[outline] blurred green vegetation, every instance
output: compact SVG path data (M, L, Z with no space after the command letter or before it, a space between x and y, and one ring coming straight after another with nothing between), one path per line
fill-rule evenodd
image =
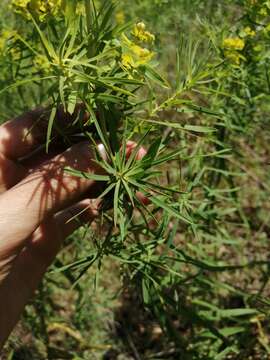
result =
M110 225L98 220L91 229L84 227L67 239L63 250L44 280L5 349L4 359L85 359L134 360L147 359L268 359L270 355L269 300L270 172L269 93L270 89L269 72L270 7L268 1L241 0L237 1L136 0L127 2L119 0L114 22L143 21L156 37L155 46L156 58L162 73L174 86L191 72L191 78L204 73L210 74L184 94L184 101L193 103L182 110L177 103L162 108L156 121L167 121L190 126L200 131L179 131L170 126L157 128L149 134L149 143L160 134L168 139L167 144L170 149L183 149L181 156L172 162L161 164L166 187L179 181L182 192L181 199L171 196L181 211L183 207L197 226L193 229L159 210L155 214L159 224L144 233L142 242L128 241L126 258L118 256L117 241L111 243L115 248L87 271L79 282L74 283L78 274L72 267L60 273L59 268L85 258L95 250ZM48 87L41 82L0 93L0 122L38 105L46 103ZM17 62L15 49L7 54L2 54L0 61L0 90L16 82L21 71L30 72L26 60ZM27 35L26 20L12 13L4 2L0 4L1 13L10 16L0 16L1 36L15 28ZM160 89L155 91L160 102L171 97L168 90ZM225 39L234 39L230 46L226 45Z

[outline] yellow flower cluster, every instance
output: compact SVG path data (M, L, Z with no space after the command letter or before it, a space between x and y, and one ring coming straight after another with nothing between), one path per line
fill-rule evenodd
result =
M151 60L154 55L154 53L144 48L139 48L138 46L138 49L133 48L133 54L131 53L124 53L122 56L122 62L123 66L130 69L131 68L135 68L141 65L143 65L147 63Z
M28 11L32 11L34 14L38 16L40 21L43 21L46 17L49 14L54 16L58 14L61 9L62 1L63 0L12 0L12 5L16 12L18 12L29 18L30 12Z
M269 14L270 8L270 1L268 0L249 0L247 1L247 5L253 12L255 9L256 13L256 17L260 18L262 21L262 18L266 18Z
M12 3L12 5L23 8L26 8L28 5L30 1L31 0L13 0Z
M239 65L241 62L241 60L246 60L244 56L241 54L237 52L229 51L225 51L224 53L225 57L233 63L237 65Z
M244 28L244 32L246 36L252 37L256 36L256 32L253 30L248 26Z
M240 52L244 49L245 45L245 41L242 39L238 37L234 37L232 38L227 38L223 40L223 44L224 52L225 57L233 63L237 65L239 65L241 61L241 60L245 60L245 58Z
M151 61L155 53L146 48L144 48L136 44L130 40L123 34L122 36L123 52L121 60L123 66L128 69L136 68L140 66L140 65L144 65Z
M223 44L223 46L225 49L234 50L240 51L244 49L245 45L245 44L244 40L238 37L233 37L235 38L228 38L224 39Z
M155 38L155 36L151 33L148 31L146 31L146 26L143 22L139 22L134 26L133 33L132 33L135 37L138 40L142 42L150 43L154 42Z

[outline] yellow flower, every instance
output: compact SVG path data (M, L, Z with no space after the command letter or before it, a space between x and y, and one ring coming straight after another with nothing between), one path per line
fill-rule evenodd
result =
M141 47L135 44L132 44L130 47L130 49L133 53L139 57L143 57L145 56L144 54L149 52L149 50Z
M146 28L145 24L143 22L139 22L134 26L133 33L132 33L138 40L142 42L146 42L150 43L154 42L155 38L155 36L149 32L145 30Z
M124 67L129 68L135 68L141 66L139 65L144 65L150 62L154 55L154 53L147 49L138 47L136 45L128 52L124 52L121 60Z
M14 7L15 11L29 18L30 16L29 10L33 11L39 18L40 22L44 20L48 14L54 16L58 14L61 8L62 2L62 0L12 0L12 6Z
M242 59L244 62L246 59L243 55L236 51L234 51L226 50L224 53L225 57L231 62L236 65L240 65Z
M136 24L135 27L138 31L145 31L146 27L146 25L142 22L140 22Z
M238 65L240 64L240 54L235 52L225 51L225 53L224 53L226 58L234 63Z
M253 30L248 26L244 28L244 33L248 36L252 37L256 36L256 32Z
M225 49L236 50L240 51L244 49L245 45L245 44L244 40L238 37L234 37L236 38L228 38L224 39L223 44L223 46Z
M133 58L130 54L125 53L125 54L122 55L121 61L123 66L129 69L133 68L134 66L135 68L135 64Z
M14 5L19 7L26 8L30 2L30 0L13 0L12 3Z
M139 67L140 65L144 65L151 61L151 60L155 54L155 53L146 48L144 48L136 44L130 40L123 34L122 37L123 55L122 53L121 61L123 66L129 69Z
M244 49L245 45L245 41L242 39L238 37L233 37L235 38L227 38L223 40L223 48L225 49L224 54L225 57L231 62L236 65L240 65L241 60L245 60L245 57L239 52Z

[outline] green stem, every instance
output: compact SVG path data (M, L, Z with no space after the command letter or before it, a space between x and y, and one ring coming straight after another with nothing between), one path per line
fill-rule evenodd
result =
M85 0L86 18L87 29L88 37L88 57L90 58L96 54L94 54L93 43L93 36L88 36L92 33L93 35L93 22L94 16L93 5L92 0Z
M91 32L92 18L92 11L91 0L85 0L86 17L87 26L88 34Z

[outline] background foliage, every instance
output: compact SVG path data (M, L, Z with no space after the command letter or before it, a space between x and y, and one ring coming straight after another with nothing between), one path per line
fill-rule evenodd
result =
M86 129L79 115L75 124L92 143L101 141L108 147L109 163L99 160L107 170L107 187L103 216L90 227L83 227L68 239L63 250L47 275L6 348L6 359L267 359L270 353L269 324L269 188L269 67L270 1L250 0L229 1L141 0L127 2L95 1L98 16L92 10L91 17L85 17L84 2L77 2L76 11L72 1L61 2L41 1L21 1L6 1L0 4L2 14L10 15L1 17L0 60L0 110L1 122L30 108L43 104L50 107L46 147L50 146L55 110L62 103L71 113L76 103L83 102L91 116ZM120 146L131 138L147 148L148 154L141 162L132 157L126 162ZM152 199L149 206L137 203L135 194L138 189ZM60 134L63 141L73 143L73 138L69 132ZM142 37L147 30L147 42Z

